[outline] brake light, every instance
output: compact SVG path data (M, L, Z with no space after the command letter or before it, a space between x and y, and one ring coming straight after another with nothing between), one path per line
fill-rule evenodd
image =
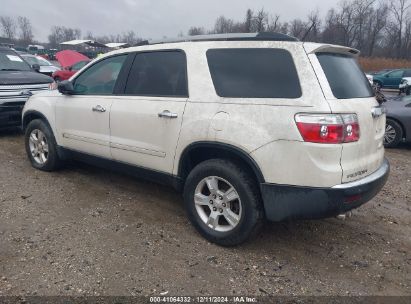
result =
M332 144L336 144L354 142L358 141L360 136L360 130L357 115L355 114L297 114L295 117L296 124L305 142Z

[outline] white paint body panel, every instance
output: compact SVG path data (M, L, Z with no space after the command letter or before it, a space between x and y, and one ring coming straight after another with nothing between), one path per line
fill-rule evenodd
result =
M184 110L187 98L166 98L150 97L123 96L114 98L111 110L110 128L111 130L110 142L113 159L135 165L169 173L172 172L174 160L175 150L180 132L181 124L183 118ZM173 118L159 117L158 114L164 111L168 111L177 114L177 118Z
M314 53L316 49L329 50L344 53L351 49L327 45L305 44L297 42L238 41L222 42L185 42L136 47L112 52L107 55L136 51L172 49L182 49L187 55L189 98L173 98L121 96L85 98L81 97L63 96L57 92L30 98L24 111L34 109L44 114L51 124L59 145L91 154L177 175L181 155L189 145L200 141L219 142L235 146L251 156L262 172L266 183L319 187L330 187L352 180L344 177L365 167L369 169L368 174L383 161L383 148L379 145L383 133L379 130L386 118L381 119L374 124L367 114L376 103L375 99L340 101L335 99ZM206 51L211 48L258 48L279 48L288 50L294 59L301 85L302 97L295 99L222 98L216 94L207 63ZM297 113L329 113L333 112L357 113L360 119L361 139L358 143L339 145L312 144L304 142L295 124L294 117ZM178 115L177 119L158 118L158 113L167 110ZM106 113L93 113L90 108L98 103L108 109ZM63 137L65 133L92 139L87 141ZM86 66L83 70L106 57L104 56Z

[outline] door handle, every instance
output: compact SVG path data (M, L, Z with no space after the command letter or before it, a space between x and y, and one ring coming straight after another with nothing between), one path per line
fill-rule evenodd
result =
M163 118L177 118L178 116L178 114L177 113L173 113L168 110L164 110L163 112L159 113L158 112L158 117Z
M102 112L100 113L106 112L106 110L103 106L99 105L97 105L93 107L92 110L94 112Z

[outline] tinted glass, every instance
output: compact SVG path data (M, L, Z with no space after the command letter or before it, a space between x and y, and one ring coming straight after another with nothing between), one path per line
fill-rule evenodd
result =
M77 71L81 69L87 64L90 62L87 61L82 61L77 63L73 65L72 64L72 69L73 71Z
M41 57L32 56L22 55L22 58L31 65L36 64L40 65L41 66L50 66L51 64L51 63Z
M0 50L0 71L30 71L31 69L30 65L26 62L16 53L11 50Z
M299 98L302 94L299 80L294 62L291 55L288 51L280 49L212 49L207 51L207 58L212 78L217 94L222 97L245 98Z
M388 74L388 77L391 78L402 78L404 73L404 71L400 70L396 70L398 71L394 71Z
M405 70L404 73L403 77L411 77L411 70Z
M135 58L128 78L125 90L125 94L131 95L148 96L165 96L184 97L188 96L186 69L186 58L184 52L178 51L161 51L157 52L138 53Z
M359 66L356 59L347 55L327 53L318 53L317 56L331 88L334 96L338 99L363 98L374 96L374 93L369 82L364 73Z
M128 55L122 55L105 59L91 66L75 79L74 84L74 94L95 95L108 95L113 93L114 87L118 76L122 67L123 63L127 56Z

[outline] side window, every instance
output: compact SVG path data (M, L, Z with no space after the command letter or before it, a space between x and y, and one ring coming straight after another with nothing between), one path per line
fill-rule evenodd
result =
M114 88L116 81L127 55L121 55L105 59L93 65L87 69L77 77L74 81L74 94L83 95L109 95L113 93Z
M405 70L403 77L411 77L411 70Z
M389 78L401 78L403 77L403 73L405 73L401 70L397 70L399 71L390 72L392 73L388 74Z
M236 98L298 98L302 96L299 78L297 72L292 56L288 51L281 49L260 48L256 49L249 49L211 49L207 51L208 64L217 95L221 97Z
M125 89L125 95L148 96L186 97L188 97L186 62L186 57L184 52L180 51L154 51L156 52L137 53L130 72Z
M72 66L72 70L74 71L78 71L83 68L87 63L88 65L88 62L86 61L82 61L77 63L73 65Z

